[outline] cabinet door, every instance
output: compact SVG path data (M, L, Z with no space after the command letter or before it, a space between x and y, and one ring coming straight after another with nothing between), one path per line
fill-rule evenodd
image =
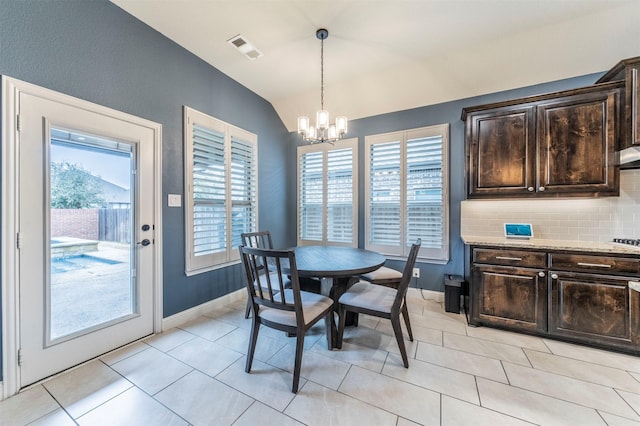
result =
M620 89L609 89L560 98L540 104L537 108L537 139L540 163L537 191L562 195L585 193L585 194L617 194L618 187L614 164L614 155L617 139L616 125L618 113Z
M485 265L475 265L472 271L472 308L471 315L474 323L491 324L516 329L542 332L546 331L547 308L547 284L544 271L540 269L521 268Z
M638 335L640 299L638 292L629 288L631 278L591 274L578 274L566 272L550 272L551 296L549 326L549 334L593 344L605 344L609 346L633 347L639 343Z
M528 195L530 187L532 192L535 180L535 143L534 106L521 106L502 108L470 114L467 118L467 136L468 173L468 197L473 197L509 195Z

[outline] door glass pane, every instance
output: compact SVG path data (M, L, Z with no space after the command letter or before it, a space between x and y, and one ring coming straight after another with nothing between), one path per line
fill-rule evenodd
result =
M49 258L47 298L49 342L86 333L135 314L137 310L135 279L132 275L134 200L132 182L133 149L131 144L106 139L61 129L52 129L50 134L49 159L49 199L50 211L49 234Z

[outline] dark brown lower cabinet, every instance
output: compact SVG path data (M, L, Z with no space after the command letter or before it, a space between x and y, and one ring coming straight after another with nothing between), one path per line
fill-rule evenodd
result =
M545 272L539 269L485 265L473 267L473 281L471 301L474 305L471 310L472 314L472 321L476 323L491 324L514 329L536 331L545 331L547 314L547 285Z
M634 347L640 343L638 330L640 310L640 293L630 287L629 283L638 278L590 274L582 274L551 271L550 276L551 296L549 322L549 335L582 340L588 343L601 344L623 348Z
M470 324L492 326L606 348L629 352L640 355L640 257L605 253L586 253L575 251L550 251L481 246L472 248L470 295Z

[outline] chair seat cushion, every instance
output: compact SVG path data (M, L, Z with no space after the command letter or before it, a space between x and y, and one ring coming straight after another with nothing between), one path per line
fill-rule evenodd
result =
M348 289L339 299L339 303L350 306L373 310L386 313L390 313L393 304L397 294L397 290L387 287L377 285L364 281L360 281Z
M305 325L311 323L317 318L325 313L327 309L333 306L333 300L325 296L318 294L302 291L300 291L304 321ZM296 318L295 311L286 311L274 308L264 306L260 306L259 311L259 316L266 320L276 323L296 327ZM287 303L294 304L293 291L289 289L284 291L284 296Z
M369 273L361 275L361 278L365 280L373 283L382 282L400 282L403 273L394 269L382 266L382 267Z

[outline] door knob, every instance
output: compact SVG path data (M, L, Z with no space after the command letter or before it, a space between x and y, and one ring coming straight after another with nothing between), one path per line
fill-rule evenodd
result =
M140 242L135 243L138 245L147 246L151 243L149 239L144 239Z

